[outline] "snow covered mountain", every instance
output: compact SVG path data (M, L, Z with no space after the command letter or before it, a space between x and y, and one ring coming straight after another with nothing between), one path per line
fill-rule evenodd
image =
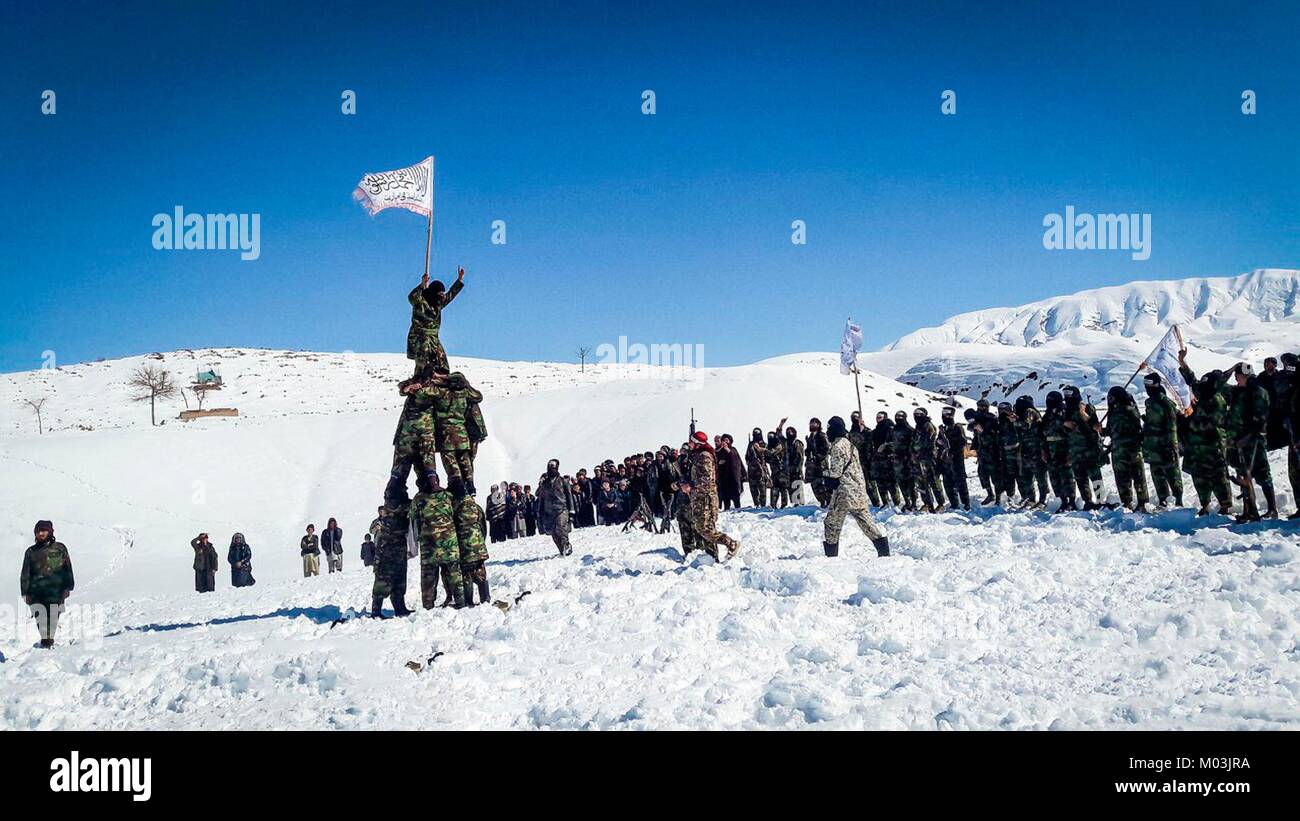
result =
M862 362L903 382L932 390L976 396L986 393L997 399L1026 392L1037 397L1064 384L1075 384L1097 397L1112 385L1124 383L1172 324L1179 325L1189 349L1189 358L1194 368L1225 367L1240 359L1258 363L1266 356L1300 348L1300 270L1260 269L1235 277L1143 282L1084 291L1012 308L989 309L957 315L939 325L907 334L877 353L864 355Z

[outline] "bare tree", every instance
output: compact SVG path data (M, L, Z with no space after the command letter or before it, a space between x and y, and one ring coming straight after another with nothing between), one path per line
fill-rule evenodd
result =
M586 346L582 346L577 349L577 354L580 359L580 372L585 372L585 360L591 352L590 348Z
M24 399L24 403L31 407L34 411L38 420L38 433L43 436L43 430L42 409L49 397L47 396L35 400L31 399Z
M132 373L128 380L128 385L136 391L131 401L149 401L151 406L151 424L156 426L156 400L171 398L177 394L178 389L169 372L158 368L152 365L144 365Z

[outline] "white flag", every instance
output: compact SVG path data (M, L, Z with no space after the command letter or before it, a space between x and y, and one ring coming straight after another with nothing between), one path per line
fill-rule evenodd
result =
M1167 392L1182 412L1186 413L1191 406L1191 391L1179 372L1178 353L1185 346L1178 328L1175 324L1165 335L1155 349L1142 363L1142 367L1161 374Z
M418 164L398 170L365 174L352 195L372 216L387 208L402 208L431 218L433 203L433 159L431 155Z
M843 334L840 352L841 357L840 368L842 374L848 374L854 371L857 366L856 356L863 343L861 328L848 319Z

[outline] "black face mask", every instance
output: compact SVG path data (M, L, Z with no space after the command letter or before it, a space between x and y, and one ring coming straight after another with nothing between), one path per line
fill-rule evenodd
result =
M1162 387L1150 386L1146 386L1146 393L1148 397L1154 399L1159 397L1165 393Z

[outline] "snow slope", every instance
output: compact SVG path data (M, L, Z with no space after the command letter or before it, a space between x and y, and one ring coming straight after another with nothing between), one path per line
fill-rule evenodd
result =
M838 561L821 557L820 513L810 509L724 513L721 526L744 541L741 556L721 567L703 556L681 565L676 536L575 530L575 555L561 560L542 536L494 546L489 571L494 594L512 607L421 613L409 620L381 622L358 616L368 602L370 575L358 561L359 538L380 499L399 402L392 386L409 368L401 356L231 350L168 353L155 362L182 373L217 362L228 385L210 404L239 406L241 417L149 427L147 407L126 402L123 382L142 357L0 378L0 540L10 546L0 581L0 728L801 728L1296 727L1300 722L1300 570L1293 522L1230 527L1222 516L1193 521L1187 509L1150 517L1008 513L883 516L898 556L878 561L851 524ZM481 489L502 478L531 481L551 455L572 467L683 439L691 407L708 433L733 432L849 411L852 380L839 374L834 354L807 354L693 374L653 368L452 360L489 394L484 406L490 434L477 462ZM18 560L36 518L51 518L73 556L79 583L72 603L88 606L105 630L42 654L16 609ZM201 530L211 531L223 557L231 532L243 531L254 549L255 588L234 590L223 570L214 595L193 594L188 539ZM348 544L344 574L301 580L297 543L305 522L339 518ZM862 375L864 410L939 407L936 396L870 372ZM55 430L38 437L20 395L45 394ZM414 564L409 602L418 599Z
M1125 383L1171 325L1178 324L1189 347L1189 359L1196 370L1228 366L1242 359L1258 364L1265 357L1300 348L1299 270L1259 269L1241 276L1133 283L1057 297L1014 308L989 309L956 315L938 326L921 329L900 338L880 352L862 356L863 364L902 381L932 390L998 398L1026 393L1038 398L1063 384L1075 384L1099 397L1112 385Z

